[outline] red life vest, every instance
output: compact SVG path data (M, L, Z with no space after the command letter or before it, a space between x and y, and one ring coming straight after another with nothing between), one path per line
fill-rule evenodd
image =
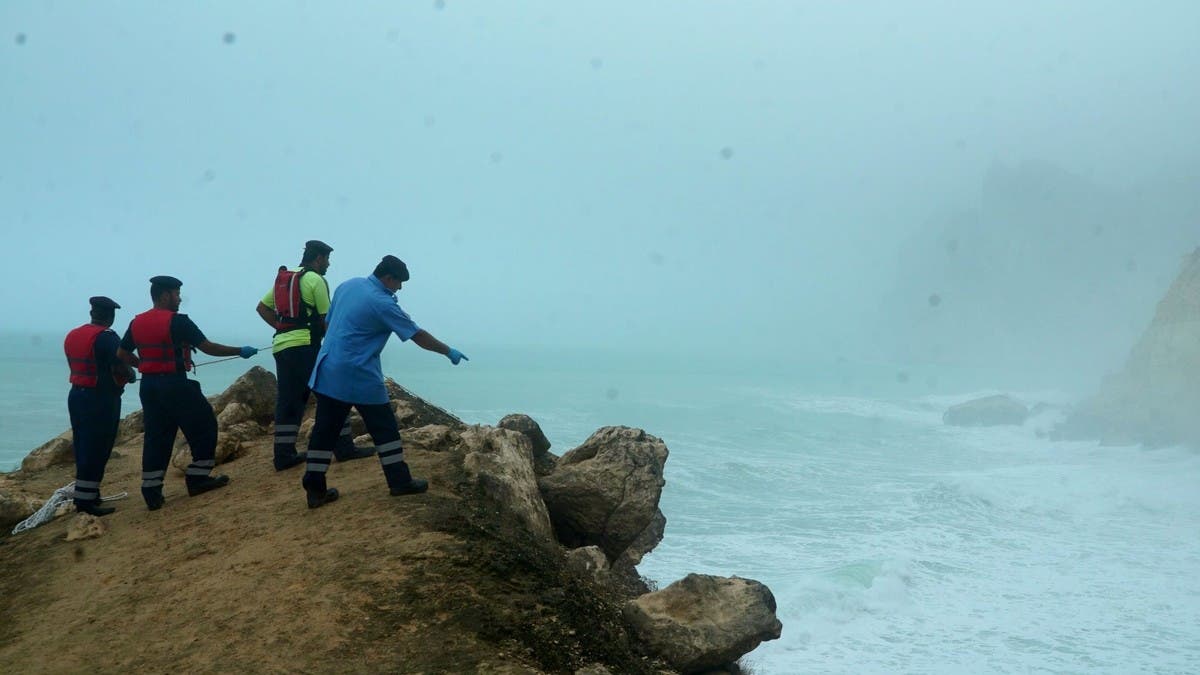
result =
M173 343L170 333L171 320L176 315L172 310L154 308L136 316L130 324L130 329L139 359L138 370L144 374L178 373L177 355L181 356L185 370L192 370L191 350L189 345L178 346Z
M315 308L303 302L301 287L303 275L313 270L302 267L297 271L292 271L283 265L278 270L274 286L274 299L277 334L303 329L317 330L319 321Z
M97 363L94 351L94 345L98 336L108 329L104 326L89 323L78 327L69 332L64 341L64 350L70 369L69 380L71 384L79 386L93 388L97 386Z

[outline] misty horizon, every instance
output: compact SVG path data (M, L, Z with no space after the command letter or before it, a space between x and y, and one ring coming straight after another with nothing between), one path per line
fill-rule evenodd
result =
M852 359L1061 369L1063 379L1094 379L1119 366L1188 252L1200 242L1200 43L1194 39L1200 6L1178 1L1147 10L1117 2L1062 6L978 4L967 10L941 3L854 6L777 3L561 6L533 1L517 9L452 2L336 8L293 2L255 5L101 7L11 2L0 8L0 83L10 95L4 110L0 194L7 233L16 238L4 333L60 333L86 319L87 296L105 294L121 303L116 329L149 305L147 278L168 273L183 280L183 308L217 342L267 333L254 310L279 265L295 265L307 238L333 245L330 285L369 273L383 253L396 254L413 270L398 300L420 325L470 354L500 345L626 348L794 361Z

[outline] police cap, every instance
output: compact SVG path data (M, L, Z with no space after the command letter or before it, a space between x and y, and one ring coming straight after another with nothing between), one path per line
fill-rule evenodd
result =
M327 255L333 251L333 248L327 244L319 240L310 240L305 243L305 255Z
M94 296L89 298L89 302L93 309L102 310L112 310L119 309L120 305L113 300L105 296Z
M177 289L181 287L182 283L179 279L165 275L161 275L150 278L149 280L152 285L159 286L169 289Z

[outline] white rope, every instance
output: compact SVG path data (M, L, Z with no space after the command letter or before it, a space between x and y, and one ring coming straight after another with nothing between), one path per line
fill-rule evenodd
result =
M16 525L12 531L13 535L35 528L54 519L58 509L67 504L73 503L75 482L73 481L67 485L57 489L41 508L26 519ZM128 492L122 492L115 495L102 497L100 501L110 501L123 499L128 496Z
M58 508L64 504L72 502L75 482L73 481L63 487L56 489L52 496L45 502L41 508L29 517L16 525L12 531L13 535L39 526L53 519Z

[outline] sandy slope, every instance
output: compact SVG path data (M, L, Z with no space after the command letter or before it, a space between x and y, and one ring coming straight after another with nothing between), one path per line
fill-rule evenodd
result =
M523 544L519 533L505 532L460 482L459 453L408 452L414 475L430 478L431 492L421 496L389 497L377 459L333 464L329 482L343 493L339 503L308 511L299 484L302 468L273 472L268 438L248 444L248 454L217 469L233 479L229 487L193 498L187 496L180 472L169 470L164 509L149 513L139 495L140 435L118 448L102 487L105 495L128 489L131 498L116 503L118 512L104 518L109 533L95 539L67 543L63 538L73 514L18 536L0 538L0 670L11 673L114 672L568 672L588 663L604 662L615 672L645 671L649 665L630 648L615 606L587 582L564 571L554 553ZM71 467L61 466L15 479L28 491L46 496L71 479Z

